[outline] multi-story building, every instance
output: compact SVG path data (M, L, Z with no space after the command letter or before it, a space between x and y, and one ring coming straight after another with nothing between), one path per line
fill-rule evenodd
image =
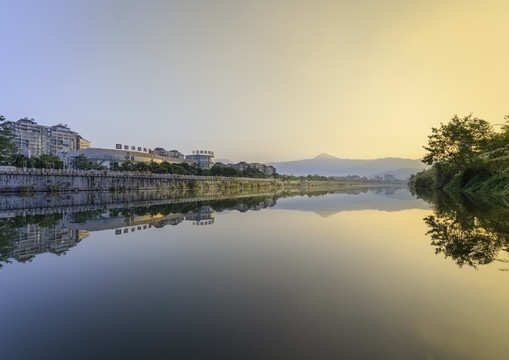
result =
M258 170L264 174L269 176L273 175L276 171L275 167L272 166L259 163L251 163L243 162L244 161L234 164L222 164L219 166L230 166L240 171L243 171L249 168L253 168Z
M258 170L266 175L273 175L275 172L275 168L272 166L259 163L250 163L249 166L250 168L254 168Z
M74 166L78 157L83 157L95 164L100 164L108 168L110 167L111 163L115 162L120 165L126 161L150 163L152 161L157 163L161 163L165 161L171 163L186 163L191 164L195 161L181 158L175 158L163 155L152 150L146 149L146 151L127 150L117 149L91 148L84 149L65 152L58 154L66 167L72 169Z
M60 152L66 152L90 147L90 142L86 140L77 133L71 130L65 125L60 124L52 126L46 126L37 124L33 119L23 118L11 124L15 142L20 153L28 157L35 156L39 156L43 154L51 154L55 155Z
M153 151L154 153L158 155L172 158L177 159L183 159L185 158L183 154L176 150L172 150L168 151L163 148L159 147L156 147Z
M389 174L385 174L384 177L384 181L387 182L391 183L396 182L396 179L394 175Z
M77 141L78 148L77 148L78 150L90 148L91 142L78 135L78 143Z
M201 168L205 169L209 169L214 166L214 153L213 151L203 150L196 150L192 152L192 155L186 155L185 157L186 159L195 161Z
M240 171L243 171L249 168L249 164L247 162L241 161L243 162L238 162L240 163L229 165L236 169Z
M183 154L176 150L171 150L169 151L168 152L170 157L178 159L183 159L185 158L184 154Z

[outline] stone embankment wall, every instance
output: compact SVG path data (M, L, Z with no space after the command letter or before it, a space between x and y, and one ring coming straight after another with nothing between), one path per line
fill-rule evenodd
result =
M116 191L139 190L184 189L199 189L203 188L212 190L226 188L271 188L276 189L282 187L282 182L275 179L262 179L215 177L162 174L152 174L98 171L61 170L39 169L0 172L0 192L49 192L72 191Z
M334 181L310 181L306 180L282 181L278 179L237 178L204 176L161 174L130 173L122 172L37 169L17 169L13 171L0 171L0 192L51 192L74 191L121 191L144 190L189 189L204 191L222 191L227 190L240 191L269 190L274 191L300 188L306 190L331 189L340 188L342 184Z

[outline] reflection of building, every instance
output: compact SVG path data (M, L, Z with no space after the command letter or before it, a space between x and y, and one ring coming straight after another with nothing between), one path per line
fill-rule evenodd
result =
M90 146L90 142L81 137L78 133L72 131L65 125L60 124L52 126L48 126L38 125L33 119L23 118L11 124L11 128L14 135L15 142L20 152L28 157L33 156L39 156L43 154L56 154L60 152L64 152L87 148Z
M184 220L185 216L179 213L164 215L160 214L150 215L135 215L127 217L121 214L112 215L110 212L106 212L98 216L86 219L86 222L77 222L74 218L75 215L71 213L66 215L65 226L74 229L83 229L91 232L122 228L135 229L127 232L133 232L137 230L143 230L153 227L162 227L166 225L176 225L180 223Z
M195 214L189 215L184 218L188 221L193 221L193 225L209 225L214 223L215 214L213 209L212 208L208 206L203 206L205 207L201 207L199 211Z
M108 168L109 168L111 163L115 162L121 164L127 161L149 163L152 161L159 163L166 161L170 163L180 163L185 162L192 163L192 161L188 161L182 158L178 158L166 156L162 156L152 151L141 151L114 149L91 148L80 150L70 151L66 153L59 154L68 168L72 168L75 162L78 157L83 157L95 164L101 164Z
M268 199L266 200L261 202L257 204L252 205L244 204L240 204L234 207L233 209L234 209L241 212L246 212L250 210L253 211L258 211L264 209L268 207L273 207L276 203L277 202L273 199Z
M27 224L19 229L19 237L14 242L14 247L12 257L20 262L31 261L36 255L49 252L59 255L65 255L68 250L73 247L83 239L89 236L89 231L71 229L60 226L46 228L42 227L37 224Z
M201 168L206 169L210 169L214 164L214 153L213 151L201 150L196 150L192 152L192 155L186 155L185 158L189 160L191 160L197 163Z

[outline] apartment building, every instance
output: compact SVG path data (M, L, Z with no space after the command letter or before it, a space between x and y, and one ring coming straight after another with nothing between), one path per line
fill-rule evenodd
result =
M90 142L82 137L76 132L70 130L67 125L60 124L52 126L46 126L37 124L33 119L23 118L11 124L11 128L14 135L14 139L20 153L28 157L35 156L39 156L43 154L51 154L55 155L60 152L64 152L88 148L90 147Z

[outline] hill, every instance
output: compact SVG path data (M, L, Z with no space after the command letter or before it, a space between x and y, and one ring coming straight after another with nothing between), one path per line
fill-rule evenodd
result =
M281 174L302 176L304 175L315 174L327 176L340 176L355 175L364 176L371 178L375 176L392 175L399 179L408 179L411 174L416 173L427 167L419 160L399 158L384 158L371 160L345 159L338 158L328 154L321 154L314 158L293 161L279 162L273 162L268 164L276 167L278 173Z

